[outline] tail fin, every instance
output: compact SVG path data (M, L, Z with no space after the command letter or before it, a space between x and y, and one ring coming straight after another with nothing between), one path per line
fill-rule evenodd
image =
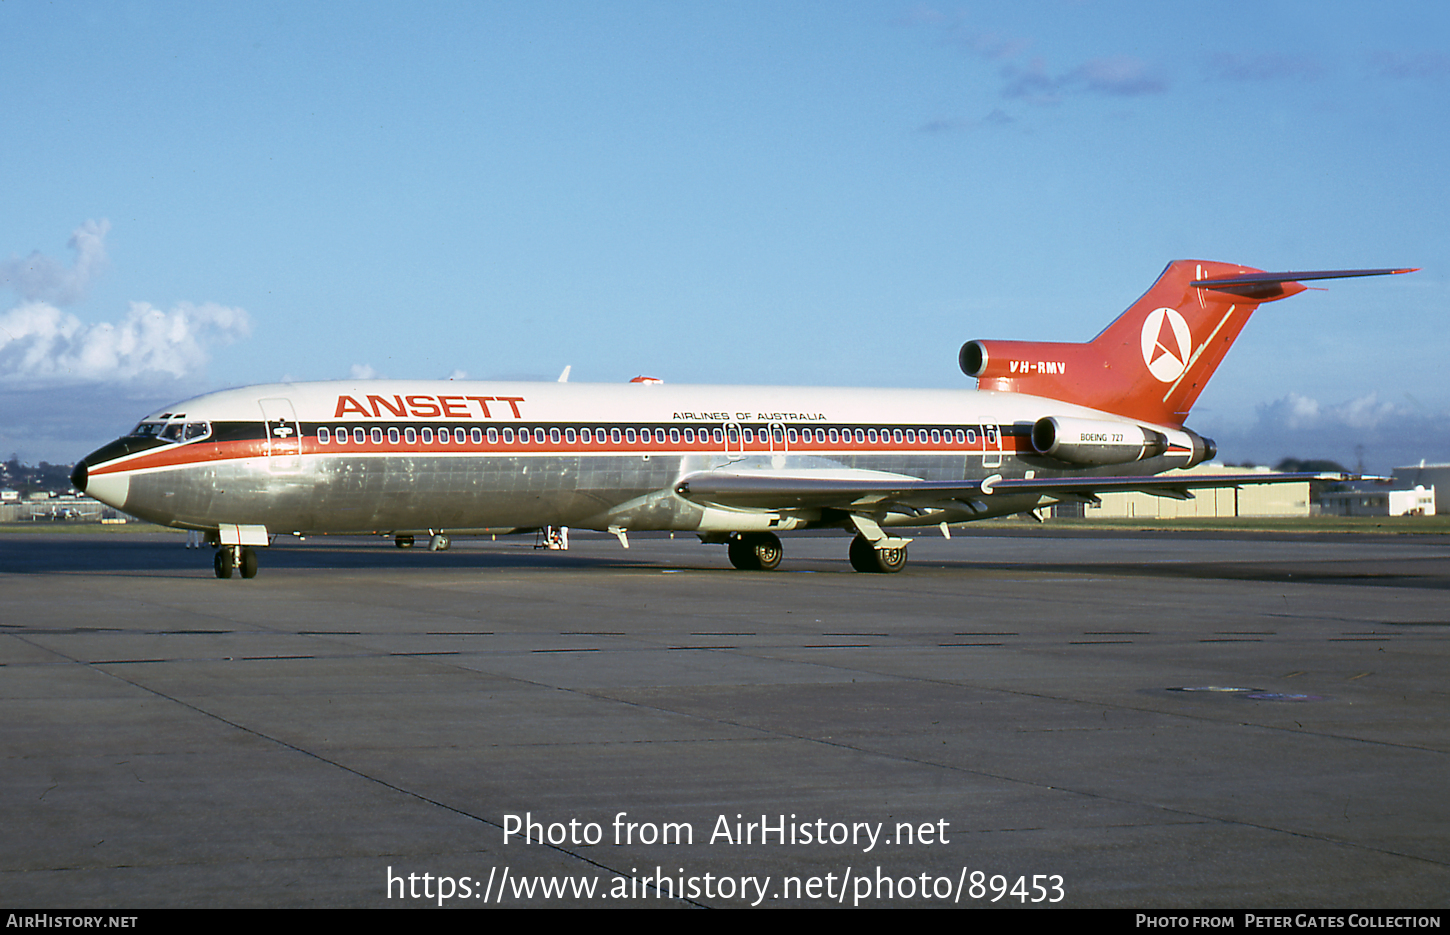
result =
M1408 269L1355 270L1270 273L1226 263L1180 260L1171 262L1148 292L1089 343L970 341L960 349L962 371L978 379L980 389L1024 393L1070 402L1156 424L1181 426L1207 382L1258 305L1305 291L1300 281L1412 272Z

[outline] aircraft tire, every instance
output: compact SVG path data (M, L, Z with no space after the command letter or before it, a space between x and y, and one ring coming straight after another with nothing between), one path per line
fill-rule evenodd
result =
M874 550L878 566L876 570L881 573L896 573L902 570L906 565L908 556L906 547L896 549Z
M258 560L254 550L250 547L241 549L241 554L239 566L240 574L243 579L250 579L256 576L258 569Z
M783 548L778 537L772 533L756 533L746 537L746 541L751 545L755 554L757 569L765 571L772 571L777 569L783 557Z
M895 573L904 568L907 561L907 548L877 550L868 539L858 534L852 541L849 551L850 563L855 571L865 573Z
M395 547L402 549L408 549L413 548L416 538L412 535L397 535L395 538Z
M748 571L761 570L759 558L753 545L742 536L729 541L727 545L728 556L731 563L737 570Z
M214 558L214 569L216 577L220 579L231 579L233 572L233 558L230 548L226 547L217 548Z
M431 537L429 545L430 551L446 551L451 545L448 535L438 534Z

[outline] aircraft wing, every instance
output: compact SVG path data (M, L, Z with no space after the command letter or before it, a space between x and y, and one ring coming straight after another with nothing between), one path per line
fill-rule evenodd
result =
M811 508L834 508L850 511L883 509L895 505L914 507L939 506L945 501L958 501L971 510L988 506L995 497L1033 495L1065 500L1096 502L1098 494L1131 491L1176 499L1189 499L1191 490L1312 481L1344 481L1362 479L1360 475L1329 472L1070 477L1007 479L995 474L981 480L929 481L903 476L884 476L874 472L858 472L874 476L828 475L711 471L688 475L676 484L675 492L689 500L726 507L768 509Z

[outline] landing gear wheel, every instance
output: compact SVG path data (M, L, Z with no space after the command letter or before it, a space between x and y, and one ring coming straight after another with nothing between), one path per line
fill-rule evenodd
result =
M727 546L728 555L732 565L739 570L755 570L772 571L778 567L783 557L783 548L778 537L771 533L750 533L740 535L730 540Z
M897 573L905 566L907 559L907 551L906 547L891 549L876 549L872 543L863 536L857 535L852 541L849 550L850 563L856 571L864 573Z
M249 547L244 547L241 551L240 560L238 564L242 579L250 579L256 576L258 569L258 561L255 551Z
M415 543L415 537L412 535L400 535L395 535L395 546L400 549L409 549L413 547Z
M753 547L742 538L737 538L729 541L727 545L728 556L731 563L736 569L746 571L760 570L760 564Z
M906 547L891 549L878 549L874 550L878 566L877 570L882 573L895 573L901 571L906 565L908 556Z
M450 540L448 536L443 534L437 534L431 537L429 545L430 551L446 551L450 546Z
M233 572L233 558L231 549L227 547L219 547L216 552L214 558L214 568L216 577L222 579L231 579Z

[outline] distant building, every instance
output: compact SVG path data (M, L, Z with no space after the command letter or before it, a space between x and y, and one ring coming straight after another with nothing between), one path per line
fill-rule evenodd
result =
M1321 495L1321 506L1323 514L1345 516L1400 516L1405 515L1436 516L1435 488L1420 486L1404 489L1394 489L1396 484L1362 483L1351 485L1349 489L1326 492Z
M1367 516L1436 515L1435 490L1437 484L1450 485L1450 464L1427 464L1422 461L1419 465L1394 468L1391 481L1364 481L1352 483L1322 494L1320 498L1322 513L1343 516Z
M1101 494L1099 504L1064 504L1054 509L1054 515L1060 517L1174 519L1240 517L1308 516L1311 512L1311 502L1308 482L1282 484L1252 485L1239 488L1217 488L1192 491L1190 499L1182 500L1133 492ZM1268 468L1225 467L1219 464L1203 464L1187 470L1170 471L1158 476L1162 478L1208 474L1249 475L1271 473Z

